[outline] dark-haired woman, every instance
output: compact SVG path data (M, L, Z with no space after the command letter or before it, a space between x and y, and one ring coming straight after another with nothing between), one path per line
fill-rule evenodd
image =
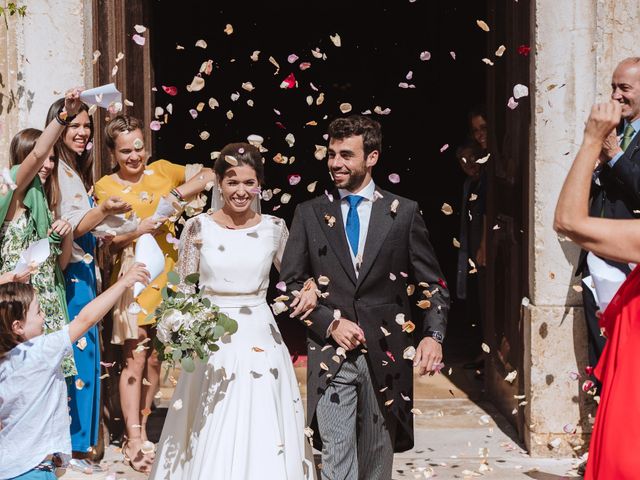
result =
M183 284L187 275L198 272L200 290L225 313L238 322L238 329L229 340L219 342L220 349L203 362L198 362L194 372L181 374L162 433L157 460L150 478L161 480L177 479L206 480L210 479L243 480L257 479L300 480L314 478L313 464L306 455L304 411L292 363L266 299L271 265L279 269L288 234L285 222L279 218L259 213L252 205L259 195L263 177L262 155L256 147L243 142L224 146L214 167L217 178L220 209L188 220L180 241L179 271L182 291L191 292L193 288ZM316 288L309 281L300 296L292 302L291 316L305 315L316 307ZM283 309L285 300L281 299L273 306L276 311Z
M112 197L99 206L95 206L88 193L93 184L93 162L92 151L93 125L88 106L82 102L75 118L69 122L56 144L57 169L51 183L56 195L55 209L57 217L67 219L73 230L73 248L69 263L64 271L68 312L72 320L97 294L96 268L94 260L97 238L90 232L110 215L124 213L132 207L118 197ZM68 386L73 456L70 465L72 469L88 473L103 471L100 467L84 458L98 442L100 411L100 360L99 327L94 324L80 340L73 345L74 357L78 373L68 379ZM64 99L59 99L52 104L47 115L47 123L54 119L63 106Z
M161 198L171 194L176 202L195 196L204 190L207 184L216 180L212 171L191 165L186 167L163 160L159 160L147 165L148 156L145 148L142 122L134 117L119 115L111 120L105 129L105 140L117 170L113 174L104 176L96 183L95 194L100 205L112 196L118 196L128 203L141 221L136 230L129 233L115 236L110 245L111 251L116 254L112 280L133 261L135 241L143 234L152 234L165 255L165 270L136 299L143 312L135 317L127 310L134 299L130 295L124 297L114 309L114 321L112 343L122 345L125 362L119 382L120 401L126 428L126 442L123 447L123 455L136 471L149 472L154 457L153 445L149 445L146 430L147 415L142 412L149 412L155 395L159 387L160 363L149 340L153 338L151 328L155 321L150 315L161 302L161 290L166 285L168 272L172 270L177 259L177 252L173 245L175 230L174 224L168 218L155 218L154 214Z
M48 185L50 194L52 183L50 177L55 165L54 145L69 120L77 113L79 106L79 89L67 92L63 108L43 131L35 129L26 129L19 132L12 140L10 148L11 177L15 184L5 195L0 195L0 273L12 272L20 260L22 253L31 245L40 240L48 239L50 254L31 274L31 282L37 293L40 306L45 315L45 332L50 333L60 330L69 322L62 271L68 262L71 251L71 226L63 219L54 220L49 201L55 202L54 198L48 197L43 184ZM68 356L62 363L63 374L68 377L77 373L72 356Z

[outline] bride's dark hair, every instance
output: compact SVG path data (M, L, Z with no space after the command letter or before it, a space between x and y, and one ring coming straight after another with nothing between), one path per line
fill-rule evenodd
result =
M230 157L236 160L238 165L245 165L249 166L255 170L257 179L261 186L264 182L264 160L258 148L248 143L232 143L226 145L220 153L214 164L214 171L220 180L223 178L226 171L230 168L234 166L235 161L225 158Z

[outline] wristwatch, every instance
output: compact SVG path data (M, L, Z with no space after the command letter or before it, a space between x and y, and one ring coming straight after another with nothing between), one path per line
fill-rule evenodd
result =
M442 344L444 340L444 336L442 332L436 330L432 331L431 331L426 335L429 336L435 340L439 343Z

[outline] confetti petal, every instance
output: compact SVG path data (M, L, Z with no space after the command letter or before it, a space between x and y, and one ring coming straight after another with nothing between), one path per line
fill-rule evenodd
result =
M166 93L171 96L176 96L178 92L177 87L173 86L164 86L163 84L162 88L164 91Z
M441 210L445 215L449 215L453 214L453 208L447 203L443 203Z
M301 176L297 174L292 174L288 176L288 183L292 186L297 185L301 180Z
M490 29L486 22L485 22L482 20L476 20L476 22L479 28L480 28L484 31L489 33Z
M144 45L146 41L145 37L142 36L137 34L135 34L132 36L132 40L137 44L141 46L143 46Z
M431 53L428 51L424 51L420 53L420 57L419 57L421 61L427 61L431 59Z
M393 173L389 175L388 178L391 183L396 184L400 182L400 177L397 173Z
M349 113L351 110L352 112L352 105L349 103L341 103L339 107L340 111L344 114Z

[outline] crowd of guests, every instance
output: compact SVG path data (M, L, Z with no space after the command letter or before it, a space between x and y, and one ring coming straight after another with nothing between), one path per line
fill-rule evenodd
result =
M70 467L89 474L102 468L88 459L98 440L101 411L100 391L101 363L98 322L114 305L114 324L112 342L123 346L123 362L120 380L120 401L126 432L123 454L136 470L147 471L153 460L153 448L149 446L145 423L159 387L160 363L152 346L149 316L161 301L160 291L177 259L177 252L171 241L175 232L174 219L153 217L162 197L173 199L180 204L202 192L214 178L213 170L196 165L180 166L162 159L147 165L142 121L126 115L115 115L105 128L105 139L115 170L96 181L93 176L93 145L94 125L87 105L79 100L80 89L73 89L50 106L43 131L29 127L17 133L10 145L10 182L5 174L6 193L0 196L0 376L3 393L0 403L0 417L4 447L0 453L0 478L12 478L30 469L35 458L48 458L38 468L46 471L54 462L49 453L69 441L73 452ZM134 301L128 287L146 275L146 271L134 262L132 243L144 233L153 233L165 255L165 271L150 284L137 299L141 312L134 314L130 307ZM60 364L68 401L62 413L71 417L71 427L67 437L52 434L48 421L38 424L37 415L52 408L41 395L55 395L60 386L53 381ZM103 282L103 290L112 293L100 303L96 299L98 292L96 258L99 241L114 259L112 278ZM17 269L23 253L36 242L47 239L50 253L42 263ZM33 405L11 403L12 389L21 389L47 375L48 388L43 391L34 387ZM56 334L64 330L75 340L67 349L61 336L43 335L38 342L31 340L41 333ZM15 398L25 398L23 391ZM106 290L110 284L117 290Z
M143 122L121 113L109 120L104 137L115 170L96 181L93 177L93 123L88 107L79 100L80 89L73 89L50 106L43 130L28 128L17 133L10 144L10 170L4 175L0 203L0 403L0 478L49 478L63 459L50 454L55 451L72 451L71 468L90 474L102 468L87 458L98 442L101 411L100 392L101 370L98 322L112 309L113 315L112 343L123 346L119 392L126 437L122 449L126 461L137 471L150 472L156 450L147 435L147 420L160 384L160 362L153 349L152 314L161 301L161 291L179 256L174 246L178 215L157 216L156 211L162 199L182 206L216 181L214 170L197 165L181 166L161 159L147 165ZM638 298L640 247L638 225L640 170L637 165L640 122L640 57L622 61L613 73L611 103L595 105L586 125L583 142L562 190L556 211L555 228L585 248L578 272L590 278L588 255L596 255L627 277L604 311L597 314L597 299L584 297L593 344L591 351L596 376L602 383L601 399L592 439L586 478L633 478L639 465L634 454L640 426L627 408L640 400L640 392L635 381ZM484 204L487 178L481 159L487 157L487 117L480 111L469 114L470 141L458 150L457 157L466 177L463 190L457 286L457 298L468 301L470 316L482 312L481 275L469 278L468 265L484 268L486 224ZM134 243L143 234L153 234L165 256L165 272L151 281L145 267L134 260ZM99 293L95 257L100 242L113 258L112 274ZM23 253L43 240L49 254L36 265L24 265ZM130 288L138 281L147 285L134 302Z

